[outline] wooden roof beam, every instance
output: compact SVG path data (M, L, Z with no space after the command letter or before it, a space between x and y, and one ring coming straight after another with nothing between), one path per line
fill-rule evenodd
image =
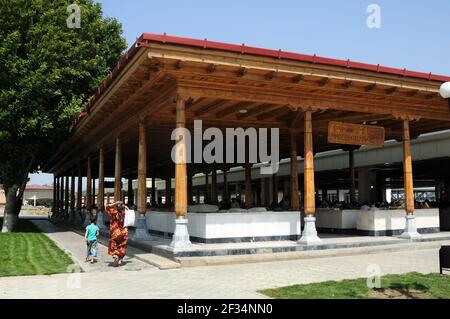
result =
M207 67L206 72L210 74L214 73L215 71L216 73L217 66L214 64L209 64Z
M177 62L175 64L175 69L178 70L182 69L183 65L184 67L185 62L181 60L177 60Z
M321 87L325 86L326 85L330 82L330 78L325 78L319 81L317 81L317 84Z
M425 95L424 94L425 99L432 99L437 96L439 95L435 93L430 93Z
M392 103L381 103L372 99L367 99L361 100L342 96L332 99L328 97L313 97L308 93L297 93L293 94L284 92L281 95L280 92L275 93L265 88L252 88L246 87L239 91L235 88L231 91L227 91L222 83L219 85L211 84L206 87L199 88L195 87L180 86L179 89L185 96L202 97L218 99L226 99L240 101L245 101L255 103L262 103L286 105L292 105L292 107L318 109L331 109L345 111L378 114L391 115L397 112L401 109L412 116L427 119L435 119L441 121L450 121L450 114L447 108L441 110L426 110L418 104Z
M419 90L412 90L407 93L405 94L409 97L412 97L417 95L419 92Z
M386 94L388 95L392 95L398 91L398 87L393 87L391 88L390 88L386 90L385 91Z
M368 92L374 91L377 87L377 84L375 83L373 84L371 84L365 87L365 91Z
M280 116L280 115L285 113L288 112L289 109L287 108L279 107L273 110L262 114L258 116L257 115L257 120L260 121L270 118L271 118L277 115Z
M250 109L248 109L247 113L242 114L238 114L237 117L239 119L244 119L248 117L255 116L262 113L279 107L280 106L276 105L264 103L265 104L254 104L257 105Z
M248 73L248 69L244 67L240 68L236 73L237 76L239 77L243 77Z
M195 99L193 97L192 102L191 109L195 107L199 104L203 102L206 99L202 97L199 98Z
M304 81L304 75L296 75L298 76L294 76L292 79L292 82L295 83L300 83L303 79Z
M207 113L212 110L219 108L229 103L230 103L230 101L224 100L219 100L195 112L195 116L201 116Z
M305 113L302 111L298 110L296 113L294 118L290 121L289 126L291 128L297 127L300 126L300 121L304 116Z
M342 88L347 89L348 89L353 85L353 81L346 81L346 82L342 84Z
M276 72L274 71L272 71L270 72L265 75L265 79L267 80L271 80L275 78L276 74Z
M238 102L238 103L224 110L217 112L216 115L217 118L221 118L237 112L242 109L252 104L251 102Z

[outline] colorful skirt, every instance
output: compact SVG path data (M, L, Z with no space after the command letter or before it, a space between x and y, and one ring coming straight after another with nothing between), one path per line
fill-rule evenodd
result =
M126 228L122 228L117 225L111 225L110 232L110 238L108 244L108 254L112 256L116 255L120 258L122 258L126 255L126 251L128 243L128 229Z

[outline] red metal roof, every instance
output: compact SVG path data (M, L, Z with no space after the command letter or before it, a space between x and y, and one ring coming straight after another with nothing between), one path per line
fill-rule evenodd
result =
M429 73L417 72L404 69L400 69L345 60L327 58L314 55L308 55L277 50L266 49L242 45L229 44L225 43L210 41L206 39L202 40L149 33L144 33L139 39L143 41L166 43L182 45L194 47L200 47L206 49L214 49L238 53L292 60L311 63L338 66L352 69L356 69L372 71L408 77L412 77L445 82L450 81L450 77Z
M450 82L450 76L437 75L430 73L419 72L371 64L362 63L348 60L342 60L322 57L315 55L308 55L284 51L259 48L250 46L231 44L219 42L180 37L148 33L143 33L136 41L119 61L116 66L110 73L107 79L99 86L95 95L90 98L83 111L74 122L72 126L76 126L81 119L88 115L89 111L102 94L138 51L140 48L145 47L150 42L166 43L208 49L212 49L245 54L297 61L319 64L343 67L351 69L363 70L386 74L444 82Z

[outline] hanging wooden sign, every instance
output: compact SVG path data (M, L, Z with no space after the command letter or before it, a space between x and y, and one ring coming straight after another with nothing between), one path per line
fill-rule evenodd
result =
M366 145L380 147L384 146L385 135L385 131L384 127L369 125L363 125L347 123L340 122L330 121L328 125L328 143L340 144L353 145Z

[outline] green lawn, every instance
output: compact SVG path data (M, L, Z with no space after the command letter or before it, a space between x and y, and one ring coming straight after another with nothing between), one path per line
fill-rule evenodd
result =
M39 275L61 273L65 273L69 265L74 264L69 256L61 250L46 236L39 231L30 221L24 220L19 220L18 231L14 233L0 233L0 276ZM0 226L3 220L0 217Z
M430 274L409 273L404 275L388 275L381 277L381 289L369 289L367 286L367 279L363 278L354 280L332 281L303 285L297 285L273 289L264 290L259 292L270 297L280 299L406 299L427 299L431 298L436 299L450 299L450 275Z

